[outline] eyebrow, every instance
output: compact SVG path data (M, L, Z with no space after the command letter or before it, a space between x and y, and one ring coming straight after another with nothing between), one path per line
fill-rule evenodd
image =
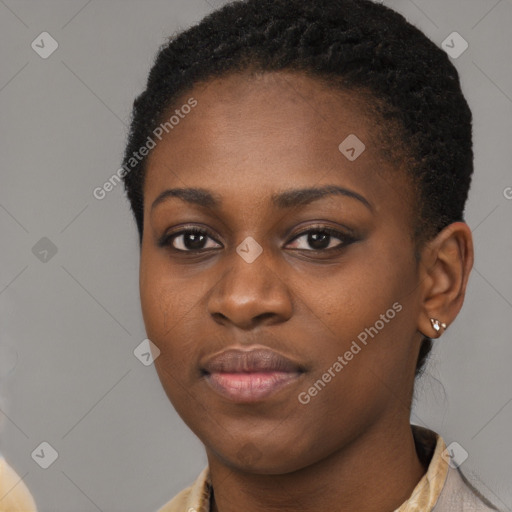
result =
M356 192L336 185L326 185L328 186L297 189L291 189L277 194L273 194L270 199L273 205L282 209L308 204L314 201L328 196L339 195L352 198L357 200L367 207L370 211L374 211L372 204L365 198ZM209 208L220 208L222 204L222 198L206 189L200 188L175 188L165 190L155 199L151 207L152 212L157 205L174 197L178 198L189 203Z

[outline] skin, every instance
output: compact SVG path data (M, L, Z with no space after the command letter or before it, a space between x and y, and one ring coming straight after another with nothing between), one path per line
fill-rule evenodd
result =
M199 103L150 153L144 189L144 226L140 267L141 306L148 336L162 351L154 363L165 391L180 416L205 445L214 491L213 511L272 511L363 510L367 512L393 510L406 501L426 470L417 457L409 421L416 363L422 335L437 336L429 321L432 316L450 325L460 310L473 260L471 232L464 222L453 223L421 249L419 262L414 256L412 206L403 200L411 188L398 163L382 161L376 121L364 115L362 105L353 94L339 92L301 74L277 72L254 76L232 75L197 86L175 103L179 106L192 95ZM256 345L268 347L303 365L306 371L290 385L259 403L237 404L216 394L201 375L199 361L227 347L246 347ZM373 325L397 301L403 307L307 405L298 402L298 394L308 390L366 328ZM362 195L372 206L346 195L331 195L291 208L276 208L269 196L290 189L317 187L334 184ZM222 200L221 207L197 205L175 197L150 207L163 190L180 187L206 188ZM158 245L159 238L191 224L211 231L202 244L192 246L189 239L179 234L166 248ZM337 146L351 133L366 143L366 149L353 163L343 156ZM318 252L308 241L306 229L318 234L320 224L341 231L342 239L332 235ZM264 252L250 264L240 257L235 249L249 236L258 242ZM347 227L353 231L356 241L346 242ZM177 252L201 247L203 252Z

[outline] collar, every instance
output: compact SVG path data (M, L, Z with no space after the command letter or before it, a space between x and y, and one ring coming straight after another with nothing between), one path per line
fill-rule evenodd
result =
M445 455L446 445L441 436L433 431L417 425L411 425L412 430L418 456L423 464L428 466L427 472L423 476L413 490L409 498L397 509L393 512L414 512L420 510L426 512L431 512L438 500L444 486L448 473L449 465Z

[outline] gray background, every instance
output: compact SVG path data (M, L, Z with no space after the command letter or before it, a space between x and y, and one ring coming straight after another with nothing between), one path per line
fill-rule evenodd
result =
M102 1L98 0L44 1L0 0L0 119L2 159L0 195L1 256L0 271L0 371L2 391L0 450L28 485L42 511L154 511L194 479L207 462L200 443L183 424L164 395L153 366L145 367L132 352L145 337L138 295L138 250L136 228L120 185L99 202L91 193L120 167L132 101L143 88L154 55L166 36L197 21L222 2L199 0ZM440 432L448 443L456 441L470 454L461 467L502 510L512 510L512 450L509 436L512 422L511 332L512 328L512 200L511 145L512 123L512 4L510 0L386 0L386 4L402 13L439 45L455 30L469 42L469 49L454 61L461 74L464 92L473 111L476 173L467 209L467 221L474 233L476 259L464 308L454 324L436 345L426 375L418 382L412 421ZM40 468L30 455L43 440L58 450L59 458L47 469ZM42 59L30 46L42 31L48 31L60 46L48 59ZM57 253L43 262L31 250L44 236L56 245Z

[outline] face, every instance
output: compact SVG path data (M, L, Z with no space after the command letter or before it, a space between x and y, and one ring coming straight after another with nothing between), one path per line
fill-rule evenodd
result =
M233 75L198 86L176 103L176 108L193 97L198 103L156 146L148 158L144 194L144 227L140 268L141 304L148 338L161 350L155 365L163 387L180 416L206 446L208 456L229 466L266 474L278 474L306 467L348 446L355 439L408 420L415 366L421 337L416 329L420 306L410 207L403 201L409 189L403 172L381 159L377 122L365 116L355 96L330 89L309 77L281 71L257 76Z

